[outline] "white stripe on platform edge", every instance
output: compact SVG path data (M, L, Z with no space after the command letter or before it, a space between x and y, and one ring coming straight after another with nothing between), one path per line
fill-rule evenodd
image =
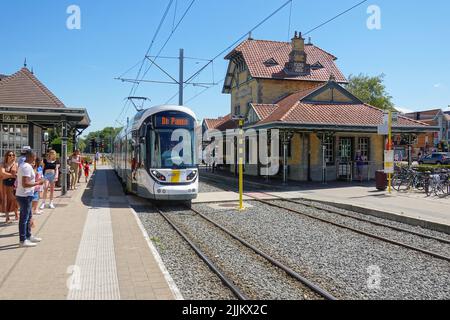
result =
M176 300L185 300L175 282L168 271L164 264L160 255L150 239L150 238L135 210L131 206L130 208L140 229L157 263L167 282L170 289Z

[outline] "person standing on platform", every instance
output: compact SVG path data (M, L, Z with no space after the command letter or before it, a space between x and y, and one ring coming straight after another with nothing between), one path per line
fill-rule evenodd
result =
M89 178L90 172L90 166L88 161L85 161L84 165L84 169L85 181L87 183Z
M71 190L76 190L77 188L77 184L79 175L81 159L80 151L76 150L72 155L70 159L71 177Z
M357 154L355 160L357 171L357 175L360 182L363 182L363 173L364 163L364 159L362 155L361 151L357 151Z
M59 178L58 174L59 170L58 170L60 165L57 161L57 154L55 150L50 150L48 154L46 159L44 159L44 165L43 170L44 178L46 182L44 186L44 192L43 199L42 203L40 207L41 210L45 209L47 196L48 192L48 189L50 189L50 200L49 209L55 209L54 202L53 204L55 185Z
M83 174L83 158L80 153L79 171L78 174L78 184L80 184L81 177Z
M18 210L18 206L16 198L14 193L17 177L18 169L18 165L16 162L16 156L14 152L8 151L5 155L3 163L0 167L0 174L2 182L1 195L2 203L1 211L5 214L6 218L6 223L9 224L11 223L10 217L10 213L14 212L16 221L20 220L19 219Z
M27 153L33 150L32 149L30 146L26 146L22 148L21 152L21 156L19 157L18 164L19 167L25 162Z
M43 214L43 211L39 209L39 203L42 190L42 185L39 185L35 187L33 198L32 207L32 214L35 215L39 215ZM37 158L34 164L33 163L33 167L35 174L36 178L35 179L40 182L43 178L43 174L41 164L41 159Z
M19 232L20 242L20 247L28 248L29 247L35 247L37 242L38 243L43 240L34 236L31 234L32 212L32 204L34 192L36 186L43 185L45 181L43 180L36 182L35 177L35 173L32 165L36 160L36 153L31 151L27 153L25 162L19 167L17 179L17 187L16 194L17 200L20 206Z

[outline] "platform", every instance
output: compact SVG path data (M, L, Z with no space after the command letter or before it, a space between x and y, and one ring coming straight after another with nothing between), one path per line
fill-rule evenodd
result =
M167 271L134 212L129 206L120 184L113 171L105 167L100 167L95 174L88 185L82 183L78 190L70 192L67 197L60 197L55 200L56 210L46 209L44 215L36 217L37 226L33 233L44 240L35 248L21 250L18 246L18 224L8 225L0 224L0 300L117 300L165 300L182 299L181 295Z
M450 234L450 198L427 197L422 193L417 193L381 192L376 189L373 183L356 184L348 183L331 183L327 184L313 183L290 183L284 186L280 183L260 181L251 177L246 185L246 194L270 200L270 196L264 194L252 193L252 189L264 188L264 192L277 197L296 199L302 198L331 204L343 208L400 222L418 226ZM204 202L237 201L239 195L234 192L220 192L218 193L201 193L196 201L198 203ZM219 175L221 179L228 181L231 188L237 183L237 179ZM202 172L202 175L211 176L211 173ZM243 199L249 200L249 196Z

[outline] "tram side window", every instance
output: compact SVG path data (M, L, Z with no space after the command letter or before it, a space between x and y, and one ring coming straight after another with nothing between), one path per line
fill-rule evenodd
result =
M146 144L142 142L141 141L139 148L139 166L140 168L144 168L146 165L145 161L145 157L147 152L146 151Z
M151 160L151 168L160 168L161 166L161 158L158 156L160 152L160 141L159 136L156 132L152 131L150 135L150 140Z

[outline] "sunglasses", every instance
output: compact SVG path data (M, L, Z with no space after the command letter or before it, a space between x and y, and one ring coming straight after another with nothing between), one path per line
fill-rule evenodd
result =
M9 154L8 157L15 157L15 155L13 154Z

